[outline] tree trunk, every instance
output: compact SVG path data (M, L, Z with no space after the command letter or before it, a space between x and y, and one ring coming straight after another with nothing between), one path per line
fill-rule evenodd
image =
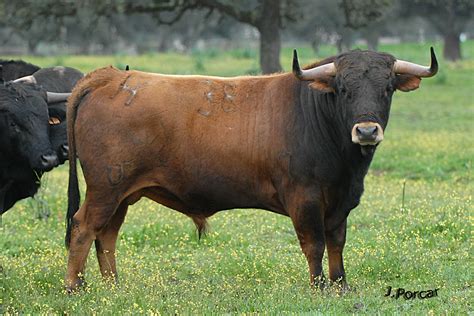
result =
M272 73L281 71L280 59L281 39L280 35L281 31L280 14L280 0L264 0L263 3L262 14L260 18L260 22L256 25L260 33L260 65L261 69L264 74Z
M316 35L311 41L310 43L314 53L317 54L319 53L320 45L321 42L319 38L316 38Z
M160 33L158 33L157 40L158 44L157 51L160 52L165 52L169 50L171 39L170 41L170 36L171 32L168 27L165 29Z
M28 54L33 55L37 54L36 53L37 47L39 42L36 40L28 40L27 42L28 50Z
M450 33L444 34L444 43L443 54L445 59L451 61L456 61L461 59L460 38L459 40L460 34L459 34L455 32L454 33Z
M378 32L374 31L368 31L365 37L365 38L367 42L368 49L373 51L377 51L379 39L379 35Z
M343 47L342 42L343 44L342 37L343 36L338 35L338 37L336 41L336 45L338 54L341 54L343 51Z
M80 44L79 47L79 54L84 55L89 55L91 53L92 47L91 43L87 40L84 39L84 36L83 39Z

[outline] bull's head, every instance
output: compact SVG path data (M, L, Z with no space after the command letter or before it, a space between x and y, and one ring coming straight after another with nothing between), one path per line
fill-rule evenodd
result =
M4 84L0 85L0 130L2 131L0 135L0 143L3 156L16 161L24 161L33 169L37 171L47 171L58 165L58 157L55 151L52 147L49 137L49 127L48 103L55 102L64 101L67 96L63 95L52 94L44 91L34 84L22 82L9 82Z
M387 126L392 96L395 90L410 91L418 88L422 77L430 77L436 75L438 68L438 63L432 47L431 50L431 66L427 67L396 59L389 54L366 51L353 51L340 55L324 64L308 69L300 69L297 54L295 49L293 60L293 73L300 80L313 81L308 85L312 88L322 92L334 94L338 110L342 111L347 131L350 135L352 143L362 145L362 152L373 151L374 147L384 139L384 130Z

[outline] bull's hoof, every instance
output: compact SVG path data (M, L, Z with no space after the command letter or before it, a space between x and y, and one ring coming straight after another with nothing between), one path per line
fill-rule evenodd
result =
M354 291L352 287L349 287L349 286L346 281L345 278L341 278L334 281L331 281L330 285L332 289L336 292L337 295L341 296L349 293Z
M352 292L352 288L348 286L349 285L345 282L341 283L334 283L336 291L339 296L342 296L351 292Z
M77 293L80 289L85 287L87 285L84 279L79 279L76 281L71 285L67 285L65 286L65 290L68 295L71 295Z
M119 285L118 275L116 273L112 275L108 275L102 276L102 278L103 282L107 283L116 287Z
M324 275L321 275L316 277L312 280L311 285L313 288L318 289L322 291L327 287L327 283L326 279Z

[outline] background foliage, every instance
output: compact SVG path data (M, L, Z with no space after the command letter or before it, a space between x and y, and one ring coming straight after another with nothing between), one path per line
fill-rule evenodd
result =
M50 0L18 0L14 1L0 0L0 53L12 53L48 54L52 55L74 53L86 54L135 53L204 50L209 47L238 48L259 48L259 68L264 73L281 71L280 52L283 42L311 42L315 51L322 44L336 45L339 51L349 50L357 41L364 41L375 51L380 40L393 41L415 40L421 42L427 39L440 38L444 44L443 53L445 58L453 61L461 59L461 38L474 38L474 2L470 0L250 0L241 1L221 0Z

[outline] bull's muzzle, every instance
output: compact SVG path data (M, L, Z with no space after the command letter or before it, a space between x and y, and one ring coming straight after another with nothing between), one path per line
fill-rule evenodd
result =
M382 127L378 123L370 122L362 122L354 125L352 129L352 142L356 144L360 144L361 146L374 145L378 144L383 140L384 136Z
M41 171L49 171L55 167L58 166L59 162L57 155L54 153L51 154L43 155L42 154L40 158L41 162Z

